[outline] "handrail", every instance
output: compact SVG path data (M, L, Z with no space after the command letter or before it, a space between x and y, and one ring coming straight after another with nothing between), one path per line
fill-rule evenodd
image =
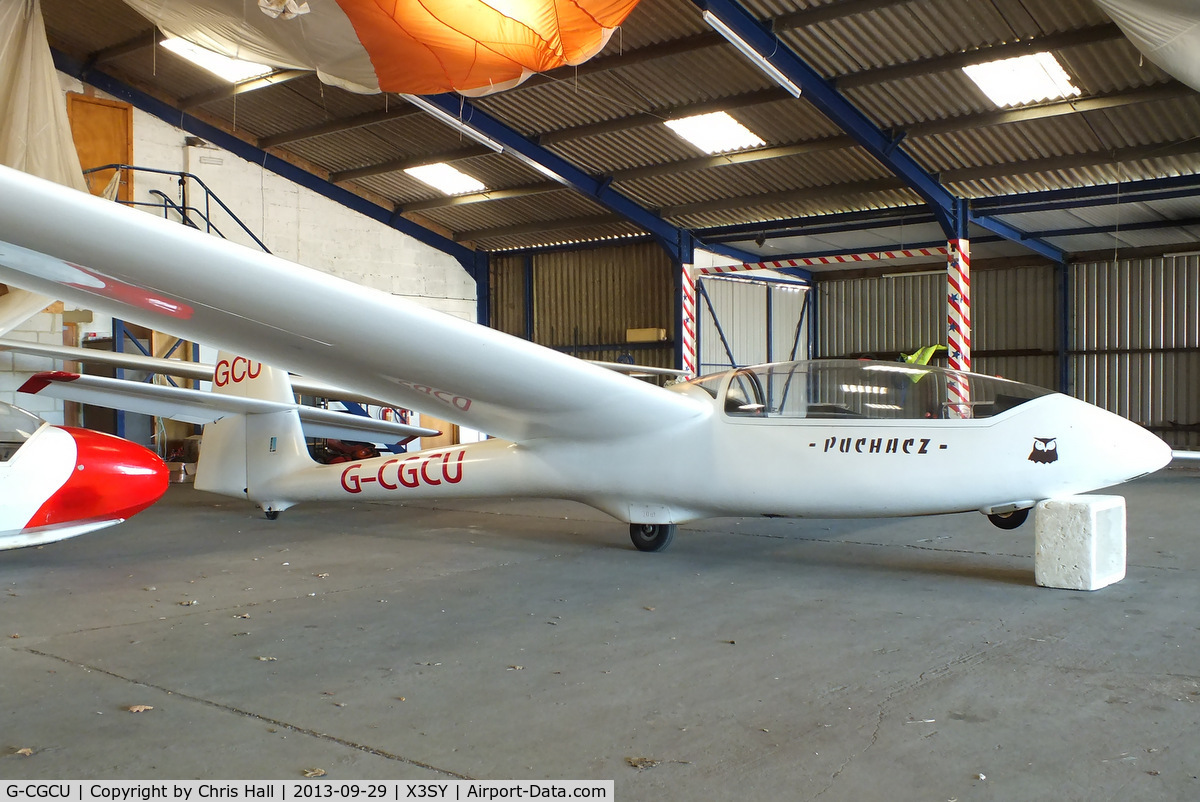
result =
M202 211L195 207L180 205L160 190L149 190L150 195L161 198L163 203L131 202L127 205L136 206L149 206L157 208L162 207L165 218L168 211L174 211L180 218L181 222L200 231L200 227L192 218L192 212L205 223L205 231L214 232L222 238L226 238L222 231Z
M205 208L203 212L187 204L185 199L182 204L172 201L172 205L177 213L181 213L182 220L199 229L184 212L191 209L204 220L207 232L215 232L219 236L227 238L211 221L211 209L210 202L215 202L264 252L271 253L267 247L216 193L211 190L200 177L190 172L169 170L116 163L112 163L83 170L84 175L107 170L122 170L172 176L178 178L181 194L186 194L187 181L194 181L205 193ZM149 204L132 201L126 202L122 201L125 205L138 206L152 205L156 207L160 204ZM167 195L155 189L151 194L159 196L167 200ZM164 203L164 216L167 210Z

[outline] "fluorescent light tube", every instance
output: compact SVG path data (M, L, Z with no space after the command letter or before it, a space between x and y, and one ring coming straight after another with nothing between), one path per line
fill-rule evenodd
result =
M801 94L801 89L761 54L746 42L723 21L710 11L704 11L703 20L719 33L757 66L762 71L793 96L798 98Z
M438 106L419 96L408 94L400 94L402 98L473 140L497 152L503 151L502 145Z
M232 83L239 83L253 78L262 77L275 71L271 66L232 57L207 49L181 38L168 38L159 42L162 46L187 60Z

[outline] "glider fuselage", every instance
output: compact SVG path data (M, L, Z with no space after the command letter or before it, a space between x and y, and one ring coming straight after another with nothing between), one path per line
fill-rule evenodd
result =
M705 413L658 432L622 438L546 438L515 444L498 440L294 471L253 492L282 501L356 499L397 501L440 498L551 497L581 501L628 523L674 523L719 516L868 517L949 513L976 510L995 514L1031 506L1036 501L1108 487L1160 468L1170 460L1170 450L1160 439L1122 418L1075 399L1012 382L927 368L907 371L887 364L814 362L739 370L675 387L705 406ZM956 379L970 382L971 404L950 404L939 390ZM772 401L786 382L799 398Z

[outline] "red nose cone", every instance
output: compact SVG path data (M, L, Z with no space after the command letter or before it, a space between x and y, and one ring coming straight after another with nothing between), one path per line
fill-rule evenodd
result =
M146 448L117 437L84 429L62 427L75 439L77 447L76 464L70 477L42 506L27 525L31 527L97 519L126 519L148 507L164 494L168 485L168 468L161 459Z

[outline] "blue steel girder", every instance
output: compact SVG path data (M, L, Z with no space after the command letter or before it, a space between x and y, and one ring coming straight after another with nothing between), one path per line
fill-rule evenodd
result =
M423 96L422 100L435 106L464 125L501 145L504 152L559 179L564 185L588 196L647 231L671 255L673 260L681 263L690 261L690 251L693 243L712 251L748 262L757 260L754 255L728 246L709 246L697 241L689 230L678 228L612 188L612 177L591 175L542 146L525 137L460 96L447 93Z
M696 6L714 15L777 70L801 89L803 98L839 127L884 166L907 183L928 205L948 239L956 239L965 233L968 220L1027 247L1048 258L1061 262L1062 252L1005 224L995 224L983 215L969 215L962 200L956 197L899 145L897 138L881 130L834 87L796 53L735 0L692 0Z
M1020 230L996 218L968 211L969 221L1006 239L1023 245L1038 254L1056 263L1062 263L1067 259L1064 251L1034 236Z

